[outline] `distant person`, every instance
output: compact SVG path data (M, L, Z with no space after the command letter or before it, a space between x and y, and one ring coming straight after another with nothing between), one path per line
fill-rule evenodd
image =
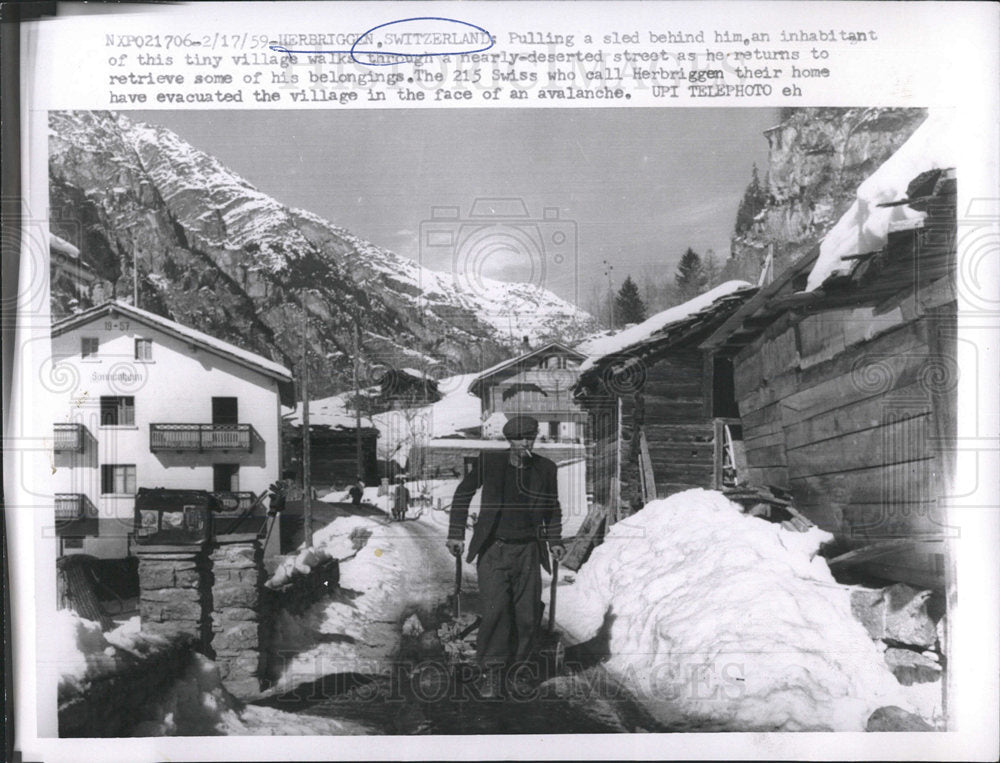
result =
M484 698L498 697L502 690L502 671L527 659L532 650L541 619L541 566L550 572L549 551L558 562L567 553L561 539L561 511L558 497L557 468L554 462L532 452L539 423L531 416L514 416L503 426L503 433L511 445L507 452L481 452L478 461L460 483L452 500L447 548L455 556L462 555L469 506L474 493L482 487L480 513L472 534L467 561L477 558L478 581L482 609L477 641L477 659L484 672L480 692Z
M410 492L405 484L404 477L397 477L398 483L394 489L392 499L392 518L399 521L404 520L407 511L409 507L410 497Z
M364 493L364 484L359 477L357 482L353 484L349 490L349 496L353 505L361 505Z

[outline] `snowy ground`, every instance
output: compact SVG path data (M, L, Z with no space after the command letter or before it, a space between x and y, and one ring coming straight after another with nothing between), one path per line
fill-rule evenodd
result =
M428 506L412 508L405 522L389 522L387 514L376 517L352 516L338 519L314 534L314 545L340 560L340 591L328 601L317 605L301 619L285 614L279 622L276 637L279 648L289 654L272 694L336 673L377 673L387 669L387 663L399 647L400 628L405 618L415 611L424 612L445 600L454 587L454 560L446 551L447 513ZM458 481L437 480L421 483L435 507L440 497L447 506ZM377 495L377 488L367 488L364 501L388 511L388 497ZM465 564L465 585L474 587L474 568ZM332 493L322 500L335 502L347 497ZM358 538L367 535L360 550L351 548Z
M694 489L654 503L616 526L579 572L561 571L556 624L568 645L604 641L607 651L606 686L621 686L640 701L653 727L687 730L862 730L875 708L893 704L933 721L940 715L940 683L899 686L862 624L851 614L850 589L836 582L816 550L828 535L817 528L798 534L747 515L717 492ZM367 516L342 516L314 533L315 550L340 561L340 590L301 616L282 615L274 638L284 656L277 682L269 692L273 706L244 705L224 691L214 664L200 656L136 732L142 734L342 734L374 733L365 723L281 710L275 700L298 687L323 686L330 677L386 674L399 650L402 626L416 611L425 622L454 589L454 561L446 551L447 509L457 481L442 480L421 484L429 504L412 509L408 522L392 522L371 506L387 508L387 498L366 490ZM138 630L137 618L109 634L71 613L61 612L55 626L64 629L63 680L77 686L113 666L116 648L140 654L152 645ZM607 703L598 692L581 703L578 711L595 717ZM476 588L474 565L463 564L463 592L473 594ZM546 613L550 578L543 573ZM610 724L621 707L606 709Z

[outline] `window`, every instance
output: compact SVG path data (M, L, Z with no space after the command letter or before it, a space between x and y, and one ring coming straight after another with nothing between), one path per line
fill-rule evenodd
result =
M212 423L215 425L232 425L238 423L238 405L236 397L212 397Z
M97 337L81 337L81 354L83 358L94 357L98 354L99 341Z
M213 464L213 492L239 492L239 464Z
M137 338L135 341L135 359L148 361L152 359L152 339Z
M558 440L559 432L559 422L555 421L549 421L548 424L548 433L549 439L554 441Z
M64 549L83 549L83 537L63 537L62 541Z
M134 464L107 464L101 466L101 494L134 494L136 490L136 468Z
M101 406L101 426L134 426L135 419L134 396L101 396L100 400Z

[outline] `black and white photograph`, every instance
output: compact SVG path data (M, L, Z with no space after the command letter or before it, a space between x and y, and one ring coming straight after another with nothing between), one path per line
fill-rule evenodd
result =
M49 118L53 378L63 382L65 412L53 422L59 585L60 735L253 734L434 734L947 729L948 524L937 500L947 492L955 415L955 174L949 114L897 107L746 110L455 113L53 112Z
M698 756L766 756L766 740L823 739L821 757L874 754L866 739L884 739L891 757L922 757L968 726L968 708L997 690L969 682L969 641L990 575L973 579L966 565L996 523L978 450L995 450L992 356L969 328L995 329L996 200L962 193L982 176L968 165L967 114L947 98L831 99L758 98L831 76L823 52L883 43L882 31L813 33L804 28L743 36L674 24L663 32L608 29L602 46L581 32L502 32L464 8L461 14L369 12L352 37L272 31L241 40L101 35L111 102L84 109L62 95L33 104L30 135L34 216L21 220L21 293L31 290L36 335L26 346L4 448L17 436L42 469L5 468L9 500L34 510L31 568L14 601L36 620L32 672L39 736L59 741L189 739L184 753L208 738L306 737L330 758L383 756L351 741L427 736L462 740L445 757L532 758L531 739L593 747L589 755L656 754L641 739L708 740ZM204 79L204 102L171 93L178 65ZM434 25L439 52L408 53L412 22ZM545 78L509 51L535 46L551 65ZM234 739L244 760L282 749Z

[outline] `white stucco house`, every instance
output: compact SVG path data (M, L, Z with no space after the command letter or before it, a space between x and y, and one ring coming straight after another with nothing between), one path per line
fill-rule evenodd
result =
M294 404L291 372L280 364L150 312L114 300L56 322L51 329L53 372L73 381L63 395L64 405L54 407L53 476L60 554L85 553L104 558L119 558L130 554L135 494L139 487L205 490L224 494L227 501L250 502L281 476L281 404Z

